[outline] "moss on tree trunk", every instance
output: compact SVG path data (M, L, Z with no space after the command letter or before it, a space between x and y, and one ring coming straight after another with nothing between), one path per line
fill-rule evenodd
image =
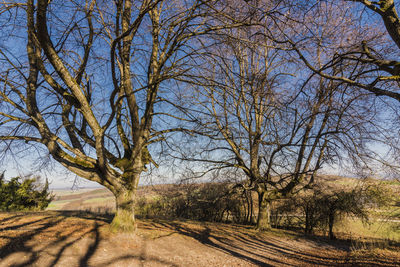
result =
M116 212L114 217L111 223L111 230L118 232L133 232L136 230L135 209L134 210L135 203L135 199L136 189L127 190L127 189L117 193L116 196Z

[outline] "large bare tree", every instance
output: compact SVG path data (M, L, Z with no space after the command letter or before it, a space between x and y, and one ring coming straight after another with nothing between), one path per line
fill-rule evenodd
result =
M14 144L45 148L49 155L69 170L79 176L103 185L115 195L117 211L112 223L116 229L131 230L135 228L134 206L136 192L141 174L146 171L149 164L156 165L149 152L151 145L163 140L168 133L179 130L173 127L173 121L181 119L174 116L173 85L171 80L186 72L186 63L192 60L197 46L196 37L226 26L224 22L229 22L231 27L241 23L222 13L225 9L223 2L149 0L137 1L126 0L106 1L65 1L29 0L25 3L13 4L3 3L1 9L2 37L9 35L11 40L3 41L0 48L0 99L1 103L0 120L0 138L3 150L11 150Z
M214 38L215 44L204 54L204 70L186 77L197 90L197 94L189 96L197 109L192 108L194 112L198 112L195 131L208 140L203 142L197 151L192 145L193 153L183 153L183 158L190 161L212 164L211 169L236 168L242 171L246 178L242 186L248 190L256 191L258 195L258 211L257 228L262 230L270 228L269 216L271 201L293 194L313 184L316 173L325 164L333 162L341 157L340 152L347 145L353 148L357 146L361 149L363 145L352 139L352 133L356 131L367 132L361 119L368 113L358 109L359 95L348 93L346 85L325 79L320 79L308 71L300 68L290 58L284 46L264 38L273 27L273 23L244 29L236 29L222 32Z

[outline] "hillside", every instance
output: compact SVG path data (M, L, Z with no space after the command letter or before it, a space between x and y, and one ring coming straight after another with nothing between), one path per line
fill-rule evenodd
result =
M36 213L0 213L0 266L38 266L42 267L53 266L196 266L352 266L400 266L400 253L387 250L352 250L350 242L328 242L324 239L306 239L300 234L288 231L276 230L266 233L261 233L245 226L185 221L169 221L139 220L137 235L117 234L110 233L108 227L109 217L75 212L47 212Z

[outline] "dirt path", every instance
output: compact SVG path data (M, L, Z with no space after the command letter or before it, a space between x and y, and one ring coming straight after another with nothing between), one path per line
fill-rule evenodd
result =
M108 227L109 218L68 212L45 212L41 213L0 213L0 266L110 266L230 266L333 266L337 265L382 266L400 266L400 253L370 256L366 257L362 255L353 256L345 245L337 245L333 246L322 242L306 240L300 236L281 234L283 232L259 233L247 227L221 224L174 221L162 221L140 220L138 227L137 235L119 234L113 234L109 232Z

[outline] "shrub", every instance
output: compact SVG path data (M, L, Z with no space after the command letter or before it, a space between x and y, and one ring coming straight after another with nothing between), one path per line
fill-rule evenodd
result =
M48 188L48 181L42 186L39 182L39 177L27 178L16 177L7 182L4 178L4 172L0 176L0 211L15 211L38 210L42 210L46 208L53 198Z
M312 190L308 190L285 200L274 208L272 215L272 221L275 226L291 227L296 226L303 226L306 234L313 234L315 228L317 227L323 230L327 230L331 239L335 238L333 230L334 225L346 216L353 216L361 219L367 223L372 208L382 207L393 201L393 193L381 184L369 181L365 181L362 185L356 186L352 188L331 187L323 184L316 184Z
M250 217L246 205L246 195L241 192L232 188L234 186L224 183L209 183L205 184L188 184L176 186L164 191L157 196L149 197L144 196L138 199L136 209L138 216L149 218L159 217L160 218L181 218L204 221L227 222L231 222L244 223L248 221Z

